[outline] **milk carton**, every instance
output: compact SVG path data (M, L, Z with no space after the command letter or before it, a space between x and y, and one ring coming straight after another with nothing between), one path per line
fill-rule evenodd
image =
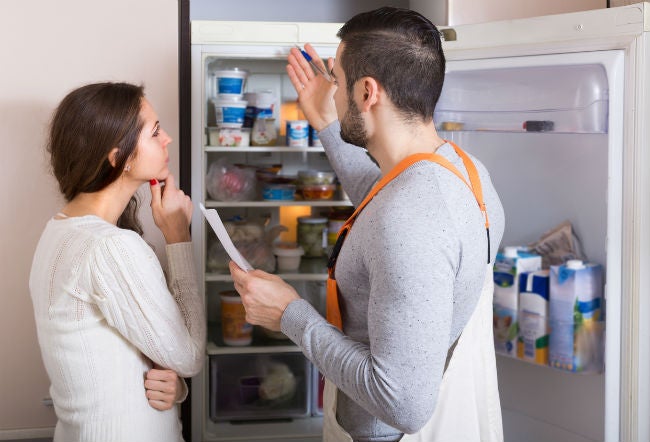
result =
M604 323L601 319L603 292L603 271L601 265L585 263L579 260L570 260L564 265L550 267L550 294L549 317L550 330L549 361L551 366L573 372L601 372L603 367L603 347L602 340Z
M517 332L518 330L517 319L519 287L519 273L541 270L541 256L522 251L515 247L506 247L502 253L498 253L494 266L494 289L493 312L494 344L496 352L516 357Z
M519 278L519 291L518 322L519 328L517 344L517 358L544 365L548 364L549 329L548 324L549 298L549 270L542 270L534 272L522 273Z

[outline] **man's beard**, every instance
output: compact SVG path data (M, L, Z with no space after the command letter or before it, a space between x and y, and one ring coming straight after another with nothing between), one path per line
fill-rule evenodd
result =
M358 108L353 99L349 96L348 103L348 108L341 122L341 127L340 134L343 141L364 148L366 148L368 141L365 125Z

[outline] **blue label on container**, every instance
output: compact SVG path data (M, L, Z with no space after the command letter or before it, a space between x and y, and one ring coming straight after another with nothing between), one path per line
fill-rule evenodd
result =
M243 123L244 118L245 108L241 107L222 107L222 117L220 122L227 123L239 123L239 124ZM219 119L217 114L218 121Z
M218 92L225 94L241 94L242 92L243 78L237 78L223 77L218 79Z

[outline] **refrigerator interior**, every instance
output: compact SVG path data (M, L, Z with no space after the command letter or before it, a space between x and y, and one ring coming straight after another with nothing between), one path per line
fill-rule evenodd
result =
M200 142L193 147L199 154L193 157L193 170L201 170L193 180L194 198L205 201L206 207L216 207L223 221L237 217L269 226L284 224L290 229L279 237L285 241L296 241L296 217L305 215L322 216L337 201L329 201L302 206L290 205L273 206L263 202L247 202L223 203L213 200L207 191L205 177L211 163L226 157L229 163L262 166L282 165L281 175L295 175L300 169L332 170L321 148L302 149L285 147L284 120L300 118L297 108L297 95L286 73L286 56L290 47L256 47L204 46L193 48L193 83L200 86L200 94L195 94L193 107L200 110L200 121L194 121L193 130ZM322 419L318 403L316 374L311 365L290 341L271 339L255 327L252 346L237 348L225 346L221 335L219 292L234 289L225 269L211 270L210 246L218 240L208 225L203 221L200 226L194 226L195 232L200 231L201 243L201 262L205 270L204 290L208 323L208 361L203 372L197 379L202 394L194 399L196 440L275 440L320 441ZM278 147L223 148L211 145L208 128L215 126L215 111L209 99L216 96L214 71L232 67L248 70L245 92L271 91L276 99L273 114L278 135ZM297 383L296 396L291 402L278 405L271 403L263 409L241 395L236 384L239 378L259 374L259 366L269 360L287 364L295 374ZM301 259L300 276L295 280L287 280L302 296L324 314L326 265L325 259ZM333 56L335 48L316 46L323 56Z
M460 129L438 131L442 137L453 141L477 157L487 168L505 209L506 225L502 246L523 246L536 240L544 233L567 219L580 240L586 260L604 265L606 272L606 301L606 329L615 338L620 328L618 316L620 291L616 289L620 276L620 227L614 219L621 206L620 181L620 160L622 148L622 86L623 55L616 51L574 54L562 54L487 60L450 61L443 91L434 119L439 127ZM497 361L505 440L535 442L558 440L570 442L603 441L606 433L618 435L618 343L609 337L605 357L610 363L607 372L596 374L571 373L499 355ZM534 131L525 131L524 121L553 121L553 130L535 131L544 125L531 125Z

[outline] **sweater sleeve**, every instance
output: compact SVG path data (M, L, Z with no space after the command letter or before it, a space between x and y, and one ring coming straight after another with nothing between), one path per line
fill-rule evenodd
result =
M374 185L379 180L381 173L377 165L363 148L344 142L340 136L340 123L335 121L318 133L329 161L333 168L343 188L354 205L358 206Z
M206 333L203 302L199 294L193 260L191 243L182 243L166 246L169 262L169 289L159 262L152 249L137 235L128 232L100 239L89 257L88 267L93 283L93 298L106 319L107 323L154 362L162 366L173 370L183 377L193 376L200 370L203 362Z

